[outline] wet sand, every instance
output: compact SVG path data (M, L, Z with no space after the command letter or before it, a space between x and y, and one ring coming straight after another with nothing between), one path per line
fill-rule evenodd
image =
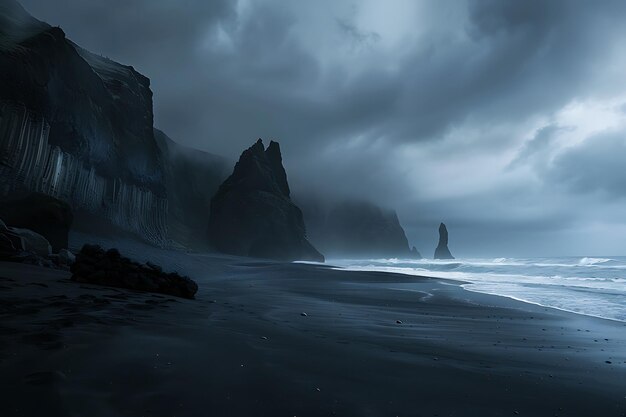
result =
M66 272L0 262L0 416L423 416L626 416L626 323L592 318L463 290L457 282L384 273L338 271L321 266L253 261L242 258L183 254L131 244L119 249L139 260L149 260L192 276L200 286L196 301L73 283Z

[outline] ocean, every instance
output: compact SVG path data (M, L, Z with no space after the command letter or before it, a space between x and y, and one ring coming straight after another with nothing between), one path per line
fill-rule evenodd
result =
M626 322L626 257L561 257L557 258L511 258L436 260L428 259L415 260L401 259L372 259L364 260L334 259L328 260L327 264L350 270L380 271L443 278L466 282L461 286L470 291L503 296L526 302L585 315Z

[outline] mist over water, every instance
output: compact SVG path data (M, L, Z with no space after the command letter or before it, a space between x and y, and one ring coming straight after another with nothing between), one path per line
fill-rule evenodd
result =
M438 260L424 259L418 260L396 259L369 259L365 260L333 259L327 260L328 264L350 270L380 271L450 279L466 282L462 285L466 290L509 297L531 303L586 315L626 322L626 257L560 257L558 258L515 258Z

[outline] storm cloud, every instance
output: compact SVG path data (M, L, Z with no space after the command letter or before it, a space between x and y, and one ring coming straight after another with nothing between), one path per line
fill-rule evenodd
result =
M234 159L258 137L280 140L294 194L364 198L397 210L411 242L427 255L435 248L438 222L445 221L450 231L452 252L461 256L585 255L622 254L626 243L626 180L621 161L626 155L626 87L622 70L626 67L626 3L619 1L513 1L488 0L444 2L323 0L318 2L165 0L21 0L26 9L40 19L62 27L73 41L92 51L137 68L153 81L156 125L179 142Z

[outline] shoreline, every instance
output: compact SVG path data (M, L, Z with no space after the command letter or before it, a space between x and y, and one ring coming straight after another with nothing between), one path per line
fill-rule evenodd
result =
M503 297L513 300L579 315L613 321L620 323L626 323L626 317L605 315L584 309L576 310L569 306L574 300L570 300L562 306L549 302L555 300L535 300L531 297L524 297L520 292L528 286L533 287L533 281L524 281L525 278L539 279L544 281L538 285L546 286L540 291L532 292L532 288L528 288L535 297L544 291L548 291L553 288L564 288L568 291L577 291L581 289L589 292L589 297L601 288L573 285L566 283L562 284L550 282L551 276L536 275L531 276L513 272L508 273L498 272L456 272L468 276L454 277L447 276L451 271L423 270L418 270L408 267L350 265L345 262L356 262L369 261L381 263L384 259L345 260L341 259L331 260L327 263L338 270L372 272L383 272L408 276L419 277L425 276L435 279L447 280L461 285L466 291ZM506 286L512 284L520 287L513 291L504 289L483 289L486 283L488 287L491 282ZM491 277L500 277L502 281L481 281L480 276ZM572 279L587 280L604 280L604 278L585 278L573 276ZM455 262L462 266L466 260L462 259ZM615 310L606 312L611 315ZM560 265L564 267L573 265ZM571 257L575 260L579 257Z
M558 311L596 319L604 320L617 323L626 324L626 320L622 320L614 318L607 317L584 313L557 307L553 306L546 305L512 296L501 294L485 292L480 292L482 291L468 289L461 285L462 288L467 291L506 298L514 301L518 301L527 304L534 305L540 307L552 309Z
M192 276L201 286L195 301L68 282L67 273L0 262L0 371L5 378L0 384L0 400L7 415L92 416L201 416L209 414L223 416L330 416L492 416L513 415L542 416L622 416L626 409L626 325L466 290L456 281L378 272L339 271L327 266L282 263L205 254L187 254L127 244L119 250Z
M450 282L451 285L459 285L463 290L475 293L506 298L515 301L536 306L587 317L626 324L626 320L623 320L580 312L543 304L504 294L475 290L467 288L466 285L474 285L471 282L447 278L413 274L408 273L387 271L367 270L352 270L339 266L333 266L334 269L339 270L355 272L378 272L390 274L403 275L420 278L425 278Z

